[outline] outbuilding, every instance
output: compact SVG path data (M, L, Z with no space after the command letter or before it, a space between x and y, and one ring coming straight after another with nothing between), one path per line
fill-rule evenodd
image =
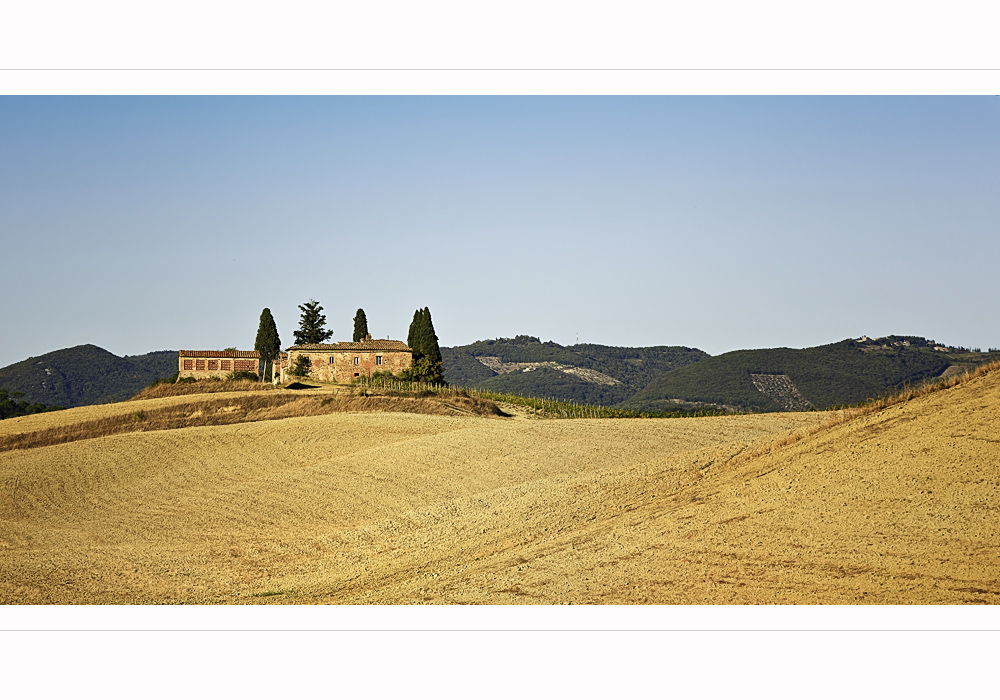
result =
M192 377L198 379L203 379L212 377L223 378L233 372L244 371L259 375L260 355L258 351L218 350L179 350L179 371L178 378Z

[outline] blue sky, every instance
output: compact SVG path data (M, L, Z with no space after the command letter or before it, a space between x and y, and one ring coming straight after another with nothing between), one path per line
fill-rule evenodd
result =
M714 354L751 347L806 347L862 335L915 334L966 346L1000 347L1000 297L995 290L996 262L1000 257L1000 97L619 97L0 97L0 228L6 265L0 286L5 301L0 366L60 348L91 342L122 356L162 349L252 348L262 307L272 309L284 345L291 345L301 303L313 297L323 305L336 340L349 340L355 310L365 308L373 335L404 339L415 308L429 306L443 346L526 333L547 340L633 346L688 345Z

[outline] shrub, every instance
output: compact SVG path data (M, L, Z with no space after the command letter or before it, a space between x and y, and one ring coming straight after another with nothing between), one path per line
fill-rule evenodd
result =
M153 388L162 384L168 384L177 383L179 376L179 370L172 375L172 376L165 378L158 379L149 384L143 389L149 389ZM190 378L184 378L187 379L192 379Z
M361 383L370 384L374 384L383 380L387 382L390 381L400 381L400 378L388 371L377 371L368 376L363 376L355 377L351 382L355 384Z
M442 366L442 362L433 362L430 358L425 356L414 361L413 366L404 370L400 373L399 378L405 381L421 382L439 384L445 384L443 377Z
M303 377L308 376L311 370L311 362L309 357L305 355L298 355L293 366L289 372L292 375L298 377Z
M238 371L234 371L226 376L226 381L260 381L260 376L256 373L244 370L240 370Z

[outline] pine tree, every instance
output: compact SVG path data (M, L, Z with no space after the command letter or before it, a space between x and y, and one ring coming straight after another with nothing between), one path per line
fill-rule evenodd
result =
M281 344L276 325L269 308L264 308L261 314L254 348L260 353L260 359L263 364L264 378L270 379L273 360L280 354Z
M303 345L320 344L332 337L333 331L325 330L326 316L321 313L324 308L316 301L311 299L307 303L298 307L301 311L300 327L294 334L296 345Z
M354 325L353 342L359 342L364 340L369 333L366 316L363 309L359 308L354 319Z

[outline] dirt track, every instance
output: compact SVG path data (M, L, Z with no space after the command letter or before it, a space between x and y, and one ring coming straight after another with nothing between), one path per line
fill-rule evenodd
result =
M830 429L754 460L727 462L732 456L827 418L817 413L664 420L522 420L382 414L346 414L117 436L0 454L0 602L8 603L903 603L1000 602L1000 527L997 516L1000 487L1000 372Z

